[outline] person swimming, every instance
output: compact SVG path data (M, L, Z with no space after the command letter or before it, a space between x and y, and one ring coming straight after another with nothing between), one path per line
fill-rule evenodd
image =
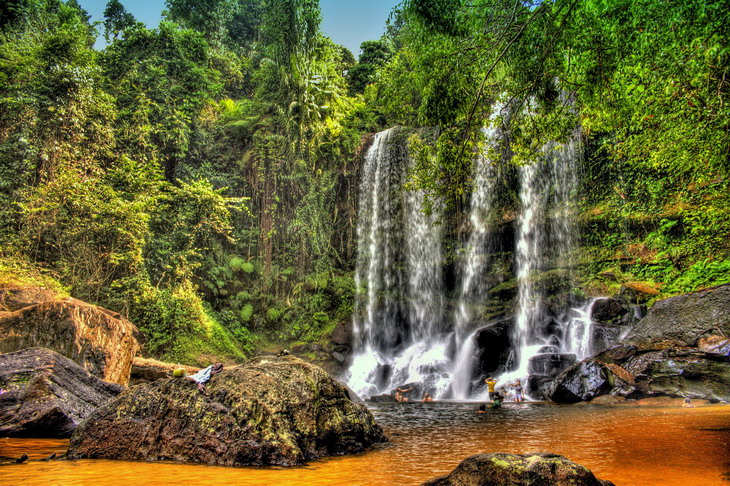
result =
M493 410L500 409L502 405L503 397L498 393L496 393L491 404L489 405L489 409ZM487 412L487 404L480 404L479 408L477 411L478 414L482 414Z

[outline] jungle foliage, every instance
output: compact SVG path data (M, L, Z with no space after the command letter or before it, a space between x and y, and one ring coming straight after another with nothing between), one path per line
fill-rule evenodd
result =
M164 21L151 30L135 19L118 0L108 1L103 24L90 25L87 14L74 1L31 0L6 3L0 13L0 91L0 235L4 268L30 267L54 275L71 295L120 311L134 321L147 336L147 353L166 359L194 363L210 355L237 361L252 351L257 334L267 340L313 340L344 318L350 308L355 152L360 144L363 102L349 96L346 71L355 61L351 53L320 34L318 2L310 0L169 0ZM101 52L93 49L97 27L102 27L108 44Z
M730 177L730 75L730 6L726 1L614 0L406 0L392 13L382 38L363 43L359 59L321 33L318 0L167 0L165 19L154 29L137 21L119 0L108 1L104 21L94 25L74 0L9 0L0 6L0 270L47 283L52 275L69 294L127 314L148 337L148 354L193 364L208 355L239 361L259 343L316 341L352 315L358 157L366 134L394 125L429 127L411 140L417 163L410 185L425 189L432 200L444 201L457 228L471 191L474 152L497 99L505 106L496 121L507 126L513 164L531 163L547 140L563 141L580 125L584 150L579 198L584 274L599 286L601 271L664 284L663 293L683 292L730 280ZM500 199L507 215L515 201L514 189L506 187ZM108 46L94 50L97 29L103 30Z
M724 1L602 0L560 0L531 2L508 0L406 0L397 14L399 28L390 30L391 44L399 46L391 61L379 71L377 81L365 91L368 104L389 125L434 126L439 131L434 140L415 140L413 147L420 160L411 182L447 204L457 216L469 200L474 149L495 106L502 107L496 122L503 125L513 164L532 163L548 140L563 141L580 126L584 150L579 197L584 273L588 277L613 268L629 279L643 279L665 285L663 292L675 293L729 281L730 221L726 215L730 204L730 109L727 102L730 91L730 4ZM506 215L515 195L505 186L503 200Z

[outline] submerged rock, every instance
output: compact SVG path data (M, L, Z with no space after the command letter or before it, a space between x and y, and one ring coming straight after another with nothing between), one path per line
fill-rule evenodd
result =
M51 349L71 359L94 375L105 380L123 385L128 385L133 357L139 352L142 335L134 325L114 312L73 299L68 299L63 301L49 301L25 307L14 312L0 314L0 353L7 353L33 347L42 347Z
M474 455L466 459L460 464L448 475L427 481L423 486L492 486L515 485L552 486L614 486L610 481L597 479L592 472L583 466L575 463L560 455L549 453L538 453L525 455L505 453L491 453Z
M100 406L112 399L122 391L121 386L100 380L69 359L53 351L42 348L32 348L26 350L0 355L0 389L5 390L0 395L0 437L69 437L78 424Z
M104 458L147 461L170 460L228 466L273 465L292 466L325 456L357 453L374 444L388 440L366 407L351 400L346 389L321 369L292 356L277 357L259 357L241 366L225 369L206 384L206 394L200 393L194 383L184 379L171 379L135 386L95 412L76 431L70 441L69 458Z

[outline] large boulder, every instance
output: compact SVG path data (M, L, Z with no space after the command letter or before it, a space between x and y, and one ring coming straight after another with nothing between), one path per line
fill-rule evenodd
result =
M448 475L427 481L423 486L491 486L514 485L549 486L613 486L610 481L597 479L592 472L583 466L575 463L560 455L549 453L538 453L525 455L506 453L491 453L474 455L466 459L460 464Z
M597 396L608 393L612 387L609 381L608 373L604 364L593 360L584 360L561 373L556 379L550 394L550 399L556 402L563 403L576 403L582 401L588 401Z
M664 395L714 401L730 401L730 357L702 352L692 348L679 348L637 354L626 360L620 368L614 365L611 370L612 374L618 376L618 369L625 369L634 379L634 383L628 382L627 377L619 377L621 381L611 393L624 395L634 398L639 398Z
M640 350L657 350L672 347L695 346L701 338L715 334L730 336L730 283L700 291L668 298L655 303L645 318L638 323L625 338L624 343L636 345Z
M33 347L43 347L51 349L73 360L92 374L105 380L123 385L128 385L133 358L140 351L142 335L133 324L116 313L75 299L67 299L63 301L48 301L24 307L13 312L0 314L0 353L7 353Z
M603 323L617 323L621 322L630 310L628 305L621 299L613 297L614 298L602 298L595 301L591 309L591 318L595 321Z
M513 317L509 317L489 324L476 331L475 336L476 356L473 377L485 376L490 375L499 370L503 370L508 361L512 347L511 338L515 321Z
M386 441L385 436L366 407L351 400L346 389L321 369L292 356L256 358L241 366L225 369L211 378L204 395L190 380L171 379L135 386L93 413L75 432L70 441L68 457L155 461L167 460L228 466L292 466L325 456L358 453L373 444Z
M0 437L69 437L78 424L100 406L112 399L122 391L122 386L103 381L92 375L71 360L53 351L42 348L33 348L0 355Z

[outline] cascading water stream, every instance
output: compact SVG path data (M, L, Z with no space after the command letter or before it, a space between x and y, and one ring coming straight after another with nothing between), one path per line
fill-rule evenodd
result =
M446 345L442 330L444 301L440 226L435 224L438 214L426 215L422 210L423 193L403 190L412 160L408 155L405 139L396 128L375 134L373 142L366 155L361 179L358 230L358 259L356 273L357 297L354 321L354 330L356 353L349 371L348 385L361 396L372 396L411 381L428 382L430 389L443 389L449 384L438 371L447 366Z
M575 175L578 149L577 132L564 144L549 143L544 146L540 160L519 167L521 212L519 216L515 251L516 273L518 288L511 369L500 378L501 384L520 379L524 385L531 372L530 361L538 355L562 353L575 355L575 359L582 359L590 353L589 329L590 325L589 309L585 307L571 309L566 315L560 318L550 317L545 300L547 296L540 283L541 273L550 267L569 276L571 272L571 256L574 250L574 233L571 201L578 181Z
M399 385L416 384L420 392L427 391L436 398L477 399L475 390L483 390L480 373L498 373L499 385L543 371L552 358L567 361L585 358L591 353L590 305L562 310L547 307L548 294L542 279L557 271L564 286L570 289L571 255L575 246L571 203L576 185L577 136L564 144L550 143L545 146L542 157L535 163L518 167L520 208L515 229L515 275L518 285L511 339L511 357L497 367L488 368L479 360L479 372L474 367L482 352L477 346L478 323L483 323L488 293L486 282L491 271L489 257L494 250L492 240L495 234L490 227L502 154L497 147L498 132L493 126L484 130L485 150L475 163L474 188L471 199L468 241L461 253L460 279L453 311L446 313L440 225L435 224L439 214L426 215L422 210L423 193L403 189L412 163L402 129L390 129L376 135L365 157L360 188L358 227L358 256L355 280L357 288L354 319L354 353L347 380L350 387L364 398L389 392Z
M493 112L491 123L482 130L485 142L485 148L479 155L475 164L474 185L470 203L470 233L463 261L461 274L462 282L458 303L454 317L454 339L457 351L453 362L452 381L452 397L458 399L466 399L470 398L475 346L474 341L472 307L477 303L486 299L488 290L482 283L483 274L488 268L488 256L490 249L490 227L489 220L493 206L500 154L497 146L498 128L497 118L501 110L501 105L497 105Z

